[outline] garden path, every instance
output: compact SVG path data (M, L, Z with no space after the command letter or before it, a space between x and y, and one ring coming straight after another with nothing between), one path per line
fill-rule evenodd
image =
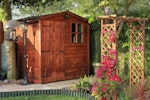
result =
M0 82L0 92L6 92L13 91L17 91L32 90L39 90L43 89L41 90L48 89L58 89L67 88L71 87L73 83L75 83L79 81L79 79L74 79L72 80L68 80L64 81L54 82L43 84L36 84L22 85L20 84L24 81L23 80L19 80L14 82L12 82L5 84L1 81Z

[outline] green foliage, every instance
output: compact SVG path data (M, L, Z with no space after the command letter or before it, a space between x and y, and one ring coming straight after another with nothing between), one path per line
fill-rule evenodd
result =
M150 78L150 51L149 53L150 47L150 37L149 32L150 34L150 23L148 23L146 24L146 28L145 33L146 31L145 38L145 68L146 76L149 76Z
M93 63L99 63L100 61L100 24L99 20L95 20L95 21L90 23L90 62L91 66L90 64L91 69L90 67L91 74L93 74L95 72L93 71L94 69Z
M4 20L3 19L3 15L4 17L3 13L4 11L1 7L0 10L0 21Z
M79 91L91 93L91 90L93 82L93 78L94 77L90 76L89 77L85 75L82 79L81 77L78 83L74 83L71 88L71 89L75 91Z
M6 77L6 72L4 71L0 71L0 80L4 80Z
M39 96L25 96L13 97L5 98L1 98L1 100L88 100L86 98L76 97L67 96L55 95L41 95Z
M121 88L123 89L119 91L119 95L117 100L131 100L130 97L130 86L127 87L125 86Z
M119 34L117 42L118 59L118 64L117 66L119 71L119 75L126 83L127 85L129 82L129 54L130 40L130 31L127 25L128 24L124 24L124 26L121 33Z
M94 22L91 22L90 25L90 30L95 31L99 31L100 29L100 20L95 20L95 19L94 17Z

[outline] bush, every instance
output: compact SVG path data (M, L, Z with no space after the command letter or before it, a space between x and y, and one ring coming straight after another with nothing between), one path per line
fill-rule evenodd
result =
M75 91L79 91L84 92L91 93L91 89L93 84L93 78L94 77L90 76L89 77L85 75L82 79L81 77L78 83L74 83L71 88L71 90Z

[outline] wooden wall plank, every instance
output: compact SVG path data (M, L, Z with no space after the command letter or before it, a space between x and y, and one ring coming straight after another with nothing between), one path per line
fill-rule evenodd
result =
M3 24L0 20L0 66L1 64L1 46L4 40L4 35ZM0 69L1 71L1 66Z

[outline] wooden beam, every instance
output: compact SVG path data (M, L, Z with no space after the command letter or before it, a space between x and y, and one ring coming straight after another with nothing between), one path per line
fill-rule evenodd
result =
M123 20L128 22L129 20L129 22L132 21L146 21L147 23L148 19L146 18L134 17L130 16L132 17L122 16L117 16L115 13L115 15L101 16L98 17L98 19L112 19L116 18L118 20Z

